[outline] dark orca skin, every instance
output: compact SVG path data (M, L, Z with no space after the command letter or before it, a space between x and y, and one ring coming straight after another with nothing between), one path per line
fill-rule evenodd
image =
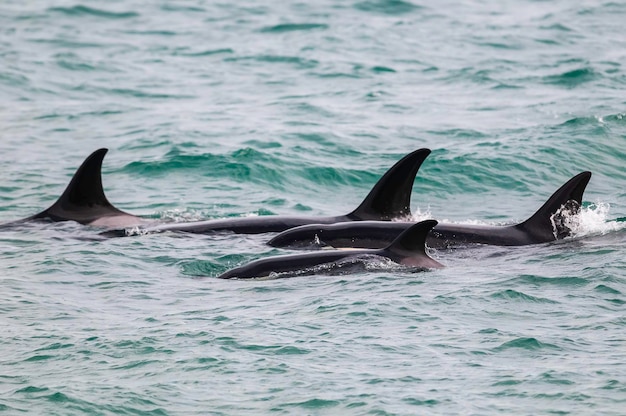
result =
M87 225L107 227L136 226L146 222L143 219L115 208L106 198L102 184L101 171L103 159L108 150L103 148L89 155L75 173L66 189L57 201L47 209L39 213L23 219L3 224L0 224L0 229L31 221L49 221L53 222L72 221Z
M228 231L240 234L254 234L283 231L295 227L307 224L327 224L339 222L373 220L386 221L411 215L410 201L414 179L423 162L430 153L430 149L419 149L403 157L390 168L379 180L361 204L349 214L330 217L298 217L274 215L253 217L243 217L180 223L163 224L145 227L107 231L99 234L106 237L117 237L129 235L168 232L166 231L199 234Z
M324 265L330 268L343 261L363 262L374 256L387 258L401 265L420 269L420 270L445 267L425 253L425 242L427 234L437 223L434 219L415 223L406 229L390 244L382 249L340 250L318 251L301 254L277 256L257 260L242 266L230 270L217 277L223 279L257 279L279 277L289 277L316 273L315 267Z
M441 248L477 244L508 246L516 246L543 243L564 238L570 234L570 230L564 222L565 216L578 213L582 202L582 196L591 176L591 172L582 172L572 178L554 193L536 213L523 223L507 226L487 226L438 223L427 236L426 244L431 248ZM415 223L409 222L390 222L367 221L356 223L338 223L330 225L307 225L288 230L276 236L267 243L271 246L289 248L313 248L323 246L335 247L374 248L384 247L404 230Z

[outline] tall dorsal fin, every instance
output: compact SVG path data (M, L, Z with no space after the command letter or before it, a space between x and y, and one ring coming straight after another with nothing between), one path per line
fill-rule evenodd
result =
M431 151L423 147L405 156L388 170L379 180L358 208L346 216L353 219L362 220L389 220L400 217L411 216L410 202L413 184L417 173L422 164Z
M381 250L393 260L401 264L412 266L434 268L440 268L445 266L428 256L425 250L427 237L432 228L436 226L438 222L435 220L424 220L413 225L404 231L388 246Z
M103 148L92 153L77 170L64 192L52 206L28 219L35 219L48 218L55 222L72 220L85 225L101 218L121 215L132 216L114 207L107 199L104 193L101 176L102 160L109 149Z
M564 238L570 234L570 230L564 222L565 217L577 214L580 210L584 191L591 177L591 172L585 171L575 176L563 185L548 199L546 203L527 220L517 225L516 227L522 229L537 239L537 242L546 242Z

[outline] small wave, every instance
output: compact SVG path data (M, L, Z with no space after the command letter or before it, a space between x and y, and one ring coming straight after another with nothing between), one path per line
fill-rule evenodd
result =
M626 119L626 113L617 113L603 116L601 115L597 115L581 117L576 117L568 120L562 123L562 126L571 126L575 127L588 126L596 126L601 125L607 123L614 123L618 124L623 123Z
M66 15L73 16L92 16L105 18L122 19L131 18L139 16L139 14L135 12L115 12L99 9L89 7L80 5L70 7L54 7L47 10L54 12L58 12Z
M214 258L211 261L201 260L186 261L181 263L181 271L184 276L196 277L217 276L231 268L236 267L250 260L250 256L243 254L229 254Z
M544 83L571 88L581 85L594 80L598 78L598 74L591 68L578 68L561 74L548 76L544 77Z
M29 357L23 361L27 362L43 361L55 358L58 358L54 355L53 355L40 354Z
M515 290L507 289L509 290L500 291L491 295L492 298L510 300L517 300L526 302L539 303L550 303L552 304L559 303L550 299L535 297Z
M193 52L187 50L190 48L182 48L175 51L171 54L175 56L198 57L203 57L221 54L233 54L234 50L230 48L209 49Z
M554 371L548 371L548 372L541 374L540 379L544 382L551 384L562 385L571 385L575 384L573 381L565 379L559 374Z
M280 33L298 31L306 31L318 29L327 29L328 25L324 24L310 23L302 23L300 24L280 24L273 26L266 27L261 29L260 32L267 33Z
M545 343L541 342L535 338L531 337L526 337L524 338L518 338L504 343L494 349L495 352L503 351L508 349L517 348L528 350L555 349L560 349L559 347L553 344Z
M593 289L596 291L602 293L614 295L621 295L622 293L618 290L613 288L606 285L600 284Z
M398 0L379 1L364 1L356 3L354 7L359 10L367 12L378 13L390 15L398 15L410 13L420 9L422 9L422 7L406 1Z
M301 402L286 403L282 406L289 407L293 407L307 409L320 409L338 406L341 402L334 400L329 400L317 398L314 398L309 400ZM278 408L280 409L280 405Z
M582 277L572 276L565 276L555 277L543 276L528 274L523 274L513 280L523 281L526 284L530 284L535 285L540 287L548 284L560 286L584 286L590 283L588 280Z
M372 72L379 73L393 73L398 72L392 68L384 66L375 66L371 68Z
M202 7L188 5L176 4L165 4L161 6L162 10L170 12L206 12L206 9Z
M96 67L90 64L83 62L78 62L77 60L65 59L61 59L57 61L57 65L62 68L73 71L85 71L87 72L96 70Z
M222 179L229 178L237 182L244 182L271 183L273 187L281 186L283 178L276 166L280 166L279 159L268 153L262 152L249 148L243 148L226 155L222 154L212 154L192 155L172 150L163 160L155 161L134 161L124 167L123 172L136 173L144 175L162 175L166 172L176 171L201 170L205 176L216 176Z
M166 99L185 99L196 98L195 96L182 94L156 92L148 91L136 88L109 88L99 87L98 90L105 92L108 94L133 98L165 100ZM84 88L77 88L77 90L81 90Z
M253 56L249 56L231 57L224 60L226 62L238 62L245 63L243 62L278 64L289 64L301 69L308 69L316 67L319 65L319 61L312 59L307 59L296 56L278 55L255 55Z
M18 393L39 393L44 392L49 390L49 388L45 387L28 386L15 391Z

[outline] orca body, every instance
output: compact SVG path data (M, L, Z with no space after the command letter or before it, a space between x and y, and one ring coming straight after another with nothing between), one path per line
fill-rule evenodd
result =
M173 223L130 229L111 230L100 234L107 237L116 237L129 235L168 232L203 234L228 231L240 234L255 234L273 232L280 232L295 227L307 224L329 224L339 222L372 220L387 221L397 218L411 216L410 201L414 179L423 162L430 153L430 149L419 149L405 156L388 170L379 180L358 208L346 215L327 217L303 217L272 215L268 216L230 218L182 223Z
M582 172L571 179L555 192L541 208L527 220L518 224L507 226L493 226L471 225L438 223L429 234L426 240L428 246L434 248L446 248L466 245L481 244L507 246L516 246L543 243L564 238L570 235L570 230L565 223L566 216L578 214L582 201L582 196L591 176L591 172ZM271 239L268 244L275 247L294 248L311 248L327 246L338 248L346 247L363 248L380 248L386 245L414 223L410 222L393 222L365 221L356 223L338 223L330 225L307 225L288 230Z
M217 277L223 279L254 279L288 277L317 273L322 270L331 270L335 267L339 267L342 262L354 263L365 262L375 256L379 258L385 258L401 265L420 270L445 267L425 253L425 242L427 233L438 223L432 219L414 224L403 232L390 244L382 249L342 250L319 251L301 254L278 256L258 260L230 270Z
M102 184L101 171L103 159L108 150L103 148L94 152L85 159L72 178L66 189L57 201L47 209L39 213L23 219L7 223L1 224L0 228L5 228L31 221L49 221L53 222L72 221L87 225L106 227L116 227L133 226L145 224L146 220L115 208L106 198Z
M283 231L303 224L366 220L386 220L411 215L410 200L414 179L423 162L430 153L430 149L419 149L405 156L384 174L358 208L349 214L335 217L299 217L277 216L246 217L183 223L163 224L151 226L154 222L125 212L114 207L105 196L102 184L101 171L103 159L108 150L104 148L95 151L82 163L59 199L46 210L26 218L11 222L0 224L0 229L11 227L31 221L49 221L53 222L72 221L91 226L110 228L112 230L99 234L106 237L123 236L129 234L128 227L138 234L170 231L202 234L223 231L229 231L245 234L252 234Z

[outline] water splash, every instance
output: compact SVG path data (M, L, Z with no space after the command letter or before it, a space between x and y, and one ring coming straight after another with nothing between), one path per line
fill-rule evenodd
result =
M580 202L573 200L569 200L558 209L555 213L551 215L549 219L552 226L552 232L555 239L559 240L571 235L571 229L568 225L570 219L576 216L580 211Z
M139 236L148 235L151 233L147 230L139 227L131 227L133 228L128 228L123 230L124 236Z
M430 219L434 219L434 218L431 212L430 207L426 208L425 211L421 212L423 211L418 207L410 216L403 218L394 219L394 221L411 221L418 222Z
M580 212L574 215L564 215L562 219L564 225L570 229L571 237L580 237L592 235L603 235L626 228L626 224L608 219L610 208L610 204L605 202L597 202L589 205L581 207Z

